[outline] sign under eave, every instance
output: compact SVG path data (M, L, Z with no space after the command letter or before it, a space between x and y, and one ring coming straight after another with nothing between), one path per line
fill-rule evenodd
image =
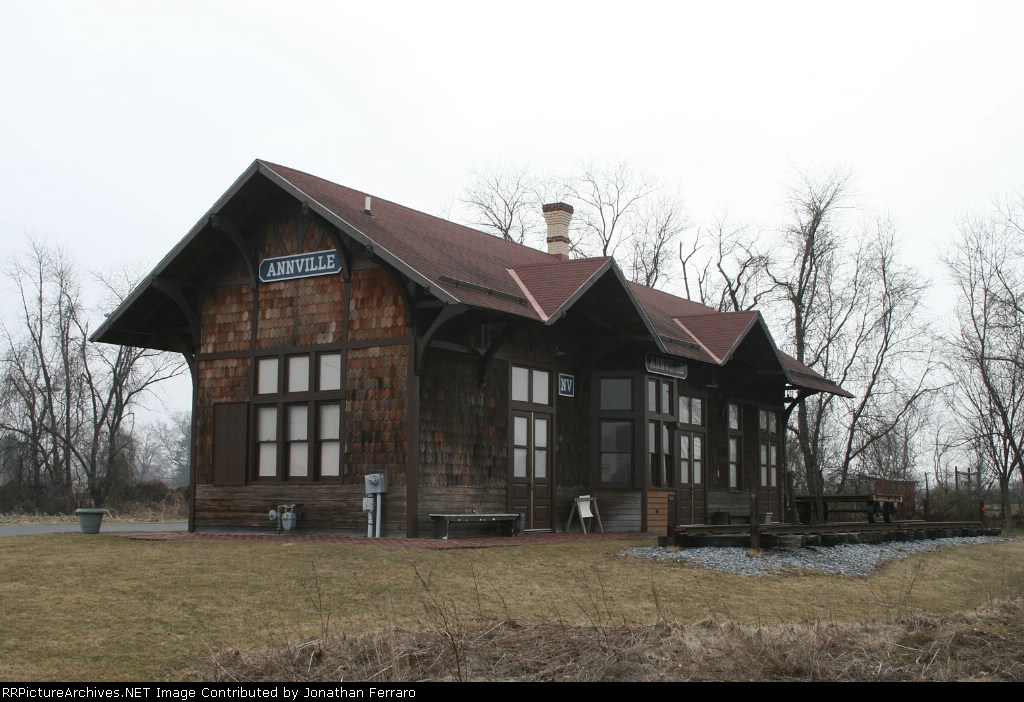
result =
M687 379L688 367L686 363L673 358L651 353L648 353L645 360L646 370L651 373L682 379Z
M259 270L260 281L266 283L299 278L336 274L341 271L341 259L337 250L324 250L315 252L263 259L260 263Z

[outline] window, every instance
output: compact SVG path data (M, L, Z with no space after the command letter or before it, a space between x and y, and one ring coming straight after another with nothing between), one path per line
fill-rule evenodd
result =
M740 453L740 439L737 437L729 437L728 442L728 487L732 489L738 489L740 486L740 463L739 459Z
M675 408L673 401L674 382L649 376L646 381L647 441L649 476L649 484L654 487L671 487L674 483L675 473L673 455L673 440L672 435L676 423L674 414Z
M728 427L730 431L740 431L740 407L736 404L728 404Z
M513 418L513 477L518 478L526 478L530 476L531 467L529 463L531 451L533 460L532 473L534 478L544 479L548 477L549 421L547 417L531 414L528 416L516 414Z
M764 410L759 410L759 431L764 434L776 435L779 433L778 426L778 413L774 411Z
M761 485L765 487L778 487L779 456L778 452L779 450L778 444L774 442L761 442L760 447L760 471Z
M256 365L256 386L253 400L256 444L255 459L256 479L308 481L341 477L344 448L342 442L342 415L340 397L344 382L343 355L340 351L317 354L296 354L258 359Z
M550 405L550 375L548 371L518 366L512 366L511 393L513 402L521 402L544 405Z
M278 380L278 358L265 358L259 360L257 364L256 394L277 394L279 385Z
M290 405L287 409L288 473L289 477L308 477L309 473L308 406L304 405Z
M648 448L651 485L657 487L670 487L673 483L672 454L669 425L665 422L648 421Z
M690 484L697 485L702 484L703 476L703 434L694 432L682 431L680 435L680 485Z
M318 387L320 391L341 390L341 353L326 353L319 356L319 374Z
M318 434L320 445L319 455L320 461L320 477L339 477L341 465L341 408L339 403L326 403L319 406L319 419Z
M741 416L741 409L739 405L730 403L727 408L729 437L728 438L728 489L734 489L743 488Z
M310 367L308 354L301 356L292 356L288 358L287 371L288 369L287 392L294 393L307 392L309 389L309 373Z
M596 395L597 433L596 449L599 456L599 481L603 484L621 486L634 486L636 479L634 461L635 444L634 389L634 379L629 377L599 377L596 382Z
M673 414L673 407L671 402L672 392L672 383L663 380L652 378L648 378L647 383L647 412L655 414Z
M703 426L704 404L703 398L680 395L679 400L679 419L680 423L690 425Z
M257 473L258 477L273 477L277 475L277 406L261 407L257 410Z
M759 433L761 434L759 446L760 484L765 487L778 487L780 441L779 414L777 411L760 409L759 414Z
M632 421L613 420L600 422L600 439L601 481L605 483L632 484Z
M678 399L679 421L683 428L679 431L680 441L680 484L689 484L698 485L702 483L704 462L703 457L704 435L704 399L699 397L680 395Z
M600 410L632 410L632 378L601 378L600 383Z

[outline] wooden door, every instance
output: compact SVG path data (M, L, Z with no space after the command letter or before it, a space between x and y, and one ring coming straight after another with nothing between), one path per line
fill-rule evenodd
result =
M552 530L552 485L551 476L553 452L552 431L552 415L548 413L515 410L512 414L512 443L510 473L511 497L511 510L526 515L522 527L528 530Z

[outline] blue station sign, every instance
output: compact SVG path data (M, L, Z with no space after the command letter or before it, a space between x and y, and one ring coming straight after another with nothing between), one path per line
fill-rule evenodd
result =
M573 375L560 373L558 377L559 384L558 389L559 396L570 397L575 397L575 379Z
M341 271L341 259L337 250L326 250L315 252L265 259L260 262L259 271L260 281L265 283L293 279L325 275L336 274Z

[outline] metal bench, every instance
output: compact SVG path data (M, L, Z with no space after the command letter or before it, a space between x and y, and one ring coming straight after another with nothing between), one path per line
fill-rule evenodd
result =
M520 531L521 514L517 513L431 513L430 516L434 523L434 538L448 539L449 526L453 523L499 523L502 529L502 533L507 536L516 536Z

